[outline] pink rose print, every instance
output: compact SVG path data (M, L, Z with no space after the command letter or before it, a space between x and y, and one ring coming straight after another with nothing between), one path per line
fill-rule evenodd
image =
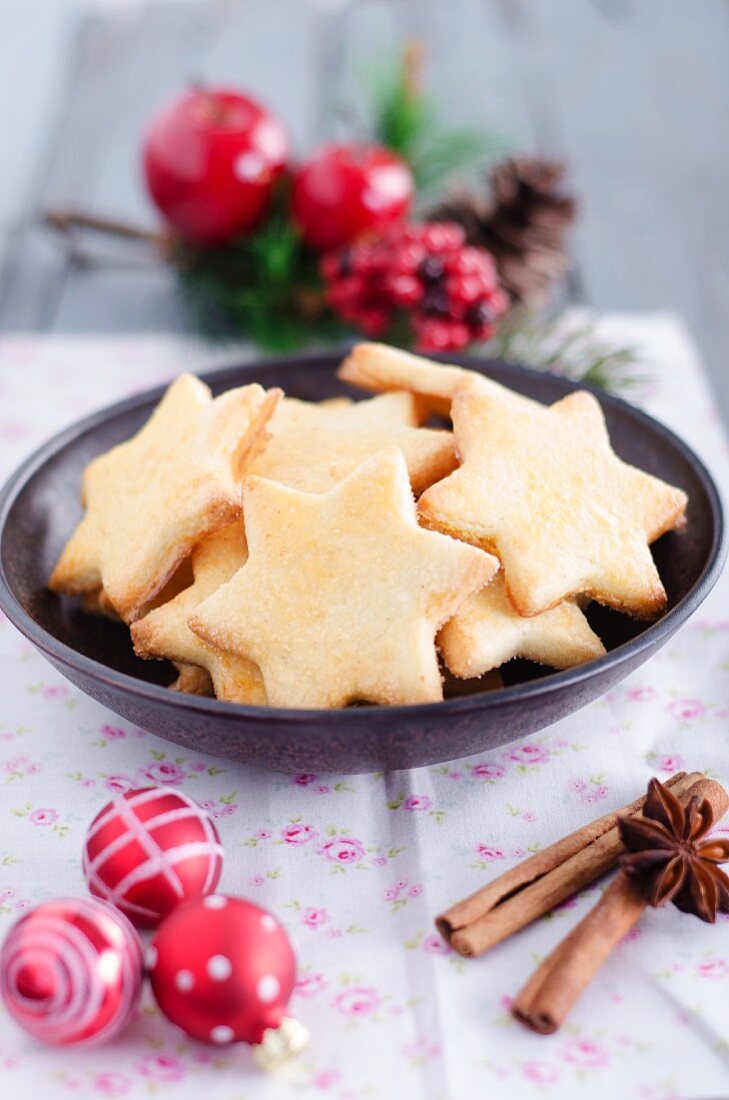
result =
M263 840L270 839L272 835L271 831L267 830L259 830L256 834L257 839Z
M317 928L328 921L329 917L327 910L324 908L308 907L303 911L302 918L302 923L308 927L313 928Z
M106 778L104 785L108 790L115 794L134 789L137 785L136 781L127 776L119 775L111 775Z
M651 701L656 698L657 693L654 688L647 686L638 686L630 689L627 693L627 698L634 702L646 702Z
M591 804L597 801L604 799L608 793L607 785L601 784L593 786L585 796L584 801L587 804Z
M588 787L587 781L581 778L574 778L568 782L568 789L576 793L582 793L586 791Z
M422 944L422 948L425 953L435 955L446 956L450 954L453 949L438 935L432 934L425 937Z
M423 890L423 886L419 884L414 884L409 888L407 893L409 898L417 898L422 894Z
M683 720L692 720L701 717L705 712L705 707L703 703L696 699L685 699L672 702L667 709L674 716Z
M318 777L316 774L308 773L300 773L292 777L292 782L296 785L305 787L315 783Z
M57 685L49 685L43 688L41 694L44 699L50 700L61 699L67 697L69 693L69 689L64 685L59 684Z
M326 1091L332 1086L340 1082L341 1076L337 1070L325 1070L318 1073L313 1077L312 1082L313 1086L321 1091Z
M121 1074L112 1072L106 1072L97 1075L94 1079L93 1086L95 1090L105 1096L121 1096L127 1094L131 1086L131 1081L125 1076Z
M533 1061L525 1063L522 1067L522 1071L525 1078L530 1081L537 1084L553 1084L558 1080L559 1074L557 1069L546 1063Z
M294 989L294 992L304 996L313 996L321 992L327 988L328 984L323 974L320 973L304 974L297 978Z
M387 858L383 856L378 856L373 858L372 862L374 866L379 867L384 867L387 863Z
M579 1040L575 1039L567 1043L562 1050L562 1056L565 1061L583 1068L590 1069L601 1068L609 1063L609 1055L607 1049L597 1042L589 1040Z
M696 969L699 976L710 979L721 979L729 977L729 960L723 959L708 959L697 964Z
M259 887L265 884L265 878L262 874L258 874L249 878L249 883L253 886Z
M506 769L502 766L497 764L481 763L473 766L471 770L471 774L476 777L491 780L503 777L506 773Z
M527 743L516 746L506 754L507 759L523 765L539 765L544 764L549 761L550 756L549 751L544 747L540 745Z
M100 733L108 740L118 740L126 737L126 732L123 728L110 725L111 724L106 724L101 727Z
M404 809L411 811L416 811L427 810L432 806L432 802L429 797L424 795L420 796L416 795L412 795L405 799L402 804Z
M319 849L319 854L324 855L327 860L336 864L346 864L359 862L365 855L365 848L359 840L346 837L340 837L329 841Z
M40 808L31 812L29 816L29 821L34 825L45 826L50 825L58 820L58 813L55 809L47 808Z
M22 768L27 763L28 759L26 756L19 756L6 760L1 767L4 772L15 772Z
M202 801L199 801L198 804L201 808L209 812L216 808L216 802L213 800L206 800Z
M231 803L218 807L211 812L211 816L216 819L233 815L238 807L236 803Z
M186 1074L182 1061L173 1055L160 1054L147 1056L136 1064L137 1071L143 1076L147 1077L154 1081L162 1083L172 1083L182 1080Z
M281 830L281 836L286 843L294 845L301 845L319 836L318 832L311 824L291 824Z
M504 858L504 853L500 850L494 847L484 844L478 844L475 850L477 855L489 862L499 860Z
M192 771L200 773L205 772L207 767L206 763L203 761L196 761L192 766Z
M664 773L671 773L684 768L684 760L682 756L678 754L665 754L660 756L656 760L656 766Z
M384 891L383 896L386 901L393 901L397 899L400 892L397 888L393 886L388 888Z
M185 774L182 768L174 763L167 762L151 763L145 767L140 769L141 774L155 784L173 784L179 782L184 779Z
M420 1037L402 1047L405 1057L423 1060L434 1059L439 1057L442 1049L440 1044L425 1037Z
M329 786L323 785L319 785L314 788L315 793L320 794L324 794L329 793Z
M348 1016L365 1017L376 1011L380 1004L380 999L375 989L371 987L357 986L345 990L337 995L331 1003L341 1014Z

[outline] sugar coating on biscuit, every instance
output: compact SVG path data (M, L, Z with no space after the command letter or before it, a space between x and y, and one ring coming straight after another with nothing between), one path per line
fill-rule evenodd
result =
M497 554L502 562L508 594L519 614L528 616L540 614L572 595L581 593L640 618L650 618L664 610L667 598L648 545L662 534L683 524L687 498L685 492L622 462L612 451L602 410L594 396L580 390L549 407L505 406L488 394L458 394L451 409L461 466L452 475L428 489L418 504L421 521L429 527L463 539Z
M486 588L468 598L457 612L440 630L437 639L445 664L453 675L463 679L480 677L514 658L519 657L558 669L566 669L603 656L606 651L599 637L594 633L581 609L570 599L543 613L532 617L521 617L508 599L503 573L498 573Z
M326 492L373 455L390 445L397 445L404 453L413 489L417 494L452 471L457 464L452 432L419 427L423 417L422 407L412 393L393 392L355 403L319 405L290 398L283 398L268 426L269 438L264 449L251 463L248 472L273 480L305 492Z
M193 584L173 600L147 614L130 627L136 655L145 658L165 658L183 666L173 686L176 690L206 695L208 686L218 697L245 704L263 705L266 701L262 678L257 667L243 657L221 651L206 643L189 629L187 621L201 603L232 578L247 560L247 549L242 521L238 521L205 539L192 553Z
M181 376L169 387L150 419L134 437L95 459L83 473L84 517L66 546L49 582L55 591L70 593L92 592L101 588L115 610L125 621L133 621L166 583L197 541L241 516L240 483L245 457L274 411L280 391L264 391L257 383L231 390L214 400L207 386L190 374Z
M441 700L442 686L435 645L435 633L469 595L484 585L499 566L493 557L463 543L419 528L405 461L400 449L391 446L366 462L331 491L319 495L303 493L259 477L247 477L244 489L244 511L249 557L243 569L197 608L188 625L209 644L246 657L261 668L269 705L283 707L330 708L361 700L384 704L404 704Z

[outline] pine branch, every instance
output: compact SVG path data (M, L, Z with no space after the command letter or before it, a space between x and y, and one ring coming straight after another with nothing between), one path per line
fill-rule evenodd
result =
M485 129L463 126L452 128L445 124L435 98L423 88L423 44L415 41L407 44L401 55L389 63L381 64L361 82L366 124L371 139L400 155L411 166L420 199L427 199L455 173L468 174L504 152L508 144L503 133L493 128Z
M531 311L511 309L499 324L495 336L483 346L483 351L491 356L520 363L615 392L643 384L646 379L639 369L640 358L636 348L629 346L612 346L597 334L595 322L576 323L563 313L550 317Z

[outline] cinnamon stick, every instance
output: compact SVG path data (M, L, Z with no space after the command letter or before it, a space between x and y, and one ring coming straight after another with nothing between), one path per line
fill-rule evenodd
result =
M530 1029L542 1034L550 1034L557 1030L584 989L615 947L637 922L648 903L639 883L621 870L597 904L550 955L543 961L515 999L511 1009L513 1016ZM721 819L729 807L729 796L724 788L715 781L702 778L678 795L685 806L692 797L709 800L716 822Z
M438 917L435 926L457 952L467 957L476 957L541 916L611 868L623 850L617 825L618 816L639 813L646 800L642 797L624 807L602 817L578 830L528 859ZM690 786L702 778L701 773L678 772L665 783L679 796Z

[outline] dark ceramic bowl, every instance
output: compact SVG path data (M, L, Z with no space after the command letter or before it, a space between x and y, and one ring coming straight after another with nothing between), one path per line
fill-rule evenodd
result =
M280 770L356 772L419 766L456 758L509 743L549 725L606 692L658 649L701 603L718 578L726 552L721 505L712 479L695 454L668 430L621 400L596 392L604 410L615 449L622 458L685 489L689 495L688 526L683 534L667 533L653 548L669 596L669 612L650 626L592 604L588 616L609 651L605 657L572 670L555 673L524 661L512 661L503 669L505 688L489 691L449 684L445 701L434 704L393 707L365 706L329 711L261 708L178 694L165 690L174 672L165 662L146 662L135 658L126 627L81 613L76 601L57 597L45 587L53 565L80 515L79 492L82 470L93 457L136 432L161 396L160 388L107 408L63 431L30 457L8 482L0 497L0 606L14 623L62 674L94 698L137 725L188 748ZM217 370L205 377L215 392L255 380L266 386L280 385L293 396L314 400L344 394L360 398L364 395L339 382L334 373L340 356L322 355L261 362ZM577 387L565 379L500 362L457 357L458 361L542 402L551 403Z

